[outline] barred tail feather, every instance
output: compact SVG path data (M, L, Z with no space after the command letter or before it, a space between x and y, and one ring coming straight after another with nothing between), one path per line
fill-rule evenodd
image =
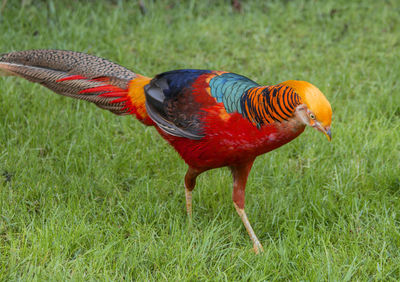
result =
M139 80L143 81L143 77L119 65L105 59L79 52L56 50L30 50L26 51L12 52L0 56L0 74L18 76L40 84L61 95L84 100L94 103L99 107L110 111L119 115L134 114L141 119L146 119L145 113L137 114L138 109L141 110L142 99L140 89L136 89L136 92L130 91L131 81ZM149 81L149 77L144 79Z

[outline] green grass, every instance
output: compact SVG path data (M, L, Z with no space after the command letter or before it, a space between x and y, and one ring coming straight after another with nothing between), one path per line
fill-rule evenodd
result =
M400 276L400 44L400 6L397 1L267 1L244 2L241 13L233 11L228 1L184 1L183 5L169 1L145 1L147 15L141 15L138 3L119 1L8 1L0 15L0 52L39 48L51 48L81 51L108 58L141 74L150 75L178 68L202 68L233 71L265 84L273 84L289 79L307 80L318 86L330 100L334 110L333 141L329 144L324 136L310 129L288 145L257 159L247 186L246 211L266 251L257 257L251 252L251 243L231 202L232 180L228 169L210 171L201 176L194 192L194 220L190 226L185 214L183 181L186 165L153 128L146 128L130 117L117 117L90 104L57 96L40 86L12 77L0 78L0 251L0 280L170 280L248 280L398 280Z

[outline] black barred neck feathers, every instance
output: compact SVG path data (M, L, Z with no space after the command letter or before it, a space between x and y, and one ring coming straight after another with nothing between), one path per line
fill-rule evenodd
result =
M293 88L283 84L279 84L272 86L266 86L254 87L247 90L241 98L241 105L243 112L242 114L254 124L259 127L263 125L270 124L274 122L280 122L289 120L293 115L297 106L302 103L301 97L295 92Z
M259 127L263 125L270 124L276 122L288 121L294 115L297 105L305 104L310 111L315 114L316 118L321 122L323 126L330 126L331 122L332 110L330 104L322 92L312 84L305 81L300 81L290 80L271 86L267 86L253 87L247 90L241 97L241 102L242 114L254 124Z

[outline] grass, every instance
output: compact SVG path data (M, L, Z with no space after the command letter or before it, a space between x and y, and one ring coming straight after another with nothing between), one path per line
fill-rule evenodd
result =
M117 117L90 104L58 96L38 85L10 77L0 79L0 236L0 280L167 280L171 281L224 280L374 280L397 281L400 277L400 52L400 7L396 1L343 1L243 1L241 12L233 11L229 1L183 1L180 5L169 1L144 1L147 13L142 16L138 3L121 1L6 1L0 16L0 52L40 48L51 48L81 51L108 58L141 74L150 75L178 68L200 68L233 71L247 76L261 83L272 84L289 79L303 79L317 85L330 100L334 110L333 141L329 144L323 136L309 129L300 137L280 149L258 158L250 176L247 188L246 211L266 252L256 257L251 251L251 243L231 203L231 176L227 169L214 170L202 175L194 192L194 222L189 224L185 214L183 180L186 167L179 157L157 134L153 128L146 128L130 117Z

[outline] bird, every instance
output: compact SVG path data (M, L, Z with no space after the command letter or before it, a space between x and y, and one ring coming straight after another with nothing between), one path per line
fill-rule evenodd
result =
M245 211L245 191L247 179L256 157L271 151L289 142L297 137L309 126L324 134L331 142L332 107L324 94L315 86L309 82L297 80L289 80L268 86L263 86L244 76L232 72L194 69L182 69L169 71L158 74L151 78L136 73L108 60L89 54L73 51L40 49L36 50L15 51L0 55L0 74L22 77L32 82L38 83L61 95L88 101L117 115L132 115L146 126L153 126L160 136L172 146L188 166L184 179L186 210L188 217L192 219L192 192L195 187L197 177L202 173L209 170L224 167L230 168L233 179L233 187L232 198L234 207L251 239L254 252L258 254L264 250L252 227Z

